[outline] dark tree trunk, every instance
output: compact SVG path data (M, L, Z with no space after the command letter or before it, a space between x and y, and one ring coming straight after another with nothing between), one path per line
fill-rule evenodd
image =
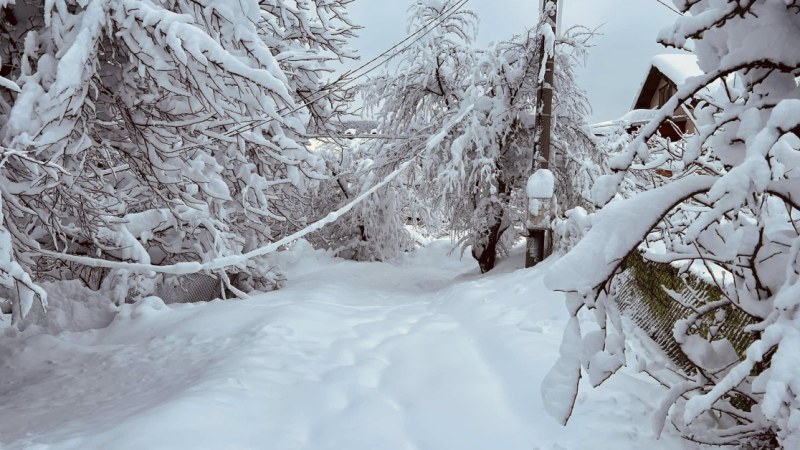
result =
M494 210L494 214L489 214L489 210L486 214L494 219L484 229L474 231L478 238L474 240L472 251L472 255L478 262L482 273L486 273L495 267L497 256L497 248L501 237L508 227L503 225L505 214L510 198L510 192L502 176L498 178L498 192L501 193L499 202L491 205Z
M502 226L504 211L501 207L498 216L494 222L488 229L481 232L485 239L486 245L481 248L473 247L472 252L472 256L477 260L482 273L486 273L495 267L497 256L497 248L500 238L505 230Z

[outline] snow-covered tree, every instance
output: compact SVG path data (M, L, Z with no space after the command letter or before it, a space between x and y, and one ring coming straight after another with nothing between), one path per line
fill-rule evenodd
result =
M526 211L525 187L531 166L534 132L534 119L541 61L542 26L485 50L473 48L478 16L469 11L449 12L455 2L416 2L411 8L410 33L441 17L441 25L424 35L407 51L402 60L391 73L372 79L366 104L381 105L378 114L384 130L397 135L432 135L424 148L416 141L388 142L380 152L407 157L422 153L418 183L422 194L438 202L452 231L469 245L483 272L491 270L504 247L503 240L513 240L518 235L508 229L522 230ZM557 55L556 84L556 113L560 119L555 131L557 139L571 156L587 153L590 140L581 131L588 108L584 94L574 84L575 49L583 44L576 34L550 41Z
M675 1L676 7L685 14L660 35L663 44L694 50L705 74L688 80L629 145L611 160L613 174L601 178L593 190L599 203L608 203L597 213L591 230L575 249L554 266L548 281L551 287L568 292L568 306L574 317L565 334L561 357L542 390L556 418L568 420L583 367L593 386L603 382L624 363L623 334L614 302L616 275L625 256L647 242L655 244L644 257L701 272L722 290L720 300L697 306L676 295L676 301L696 309L694 314L675 324L674 337L697 370L687 378L665 383L671 387L657 416L658 428L669 422L692 440L714 444L800 448L800 385L796 376L800 361L800 172L800 47L800 5L795 1L769 0L729 1ZM631 170L669 161L654 161L647 144L673 110L695 97L697 129L679 154L664 153L682 168L669 182L625 199L617 193ZM731 310L752 319L752 324L738 331L752 334L755 342L739 357L728 341L702 324L721 320ZM580 310L593 310L601 330L583 334L577 316Z
M3 75L0 79L0 143L3 157L0 172L4 212L3 228L10 233L13 259L29 273L49 267L42 255L86 255L103 259L161 264L188 260L205 261L246 251L294 231L302 212L303 193L309 178L321 177L322 163L301 144L308 123L320 126L339 109L333 98L316 95L322 84L326 60L350 57L344 45L355 29L345 14L346 0L216 2L211 0L72 0L40 1L0 2L3 13L0 41ZM251 263L232 269L263 277L265 264ZM227 275L221 270L217 275L227 282Z
M315 246L327 248L340 257L363 261L392 259L397 253L414 249L414 242L406 228L406 221L414 216L419 215L420 203L414 201L415 188L410 184L413 177L408 174L410 170L355 206L352 210L310 237ZM325 162L331 178L312 183L309 190L311 203L309 216L321 217L349 202L373 187L399 166L404 161L386 160L376 153L377 142L363 139L340 139L332 137L323 140L315 151Z

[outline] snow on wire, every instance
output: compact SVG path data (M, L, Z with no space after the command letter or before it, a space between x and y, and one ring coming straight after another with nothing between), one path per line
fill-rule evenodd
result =
M335 221L378 190L392 181L422 154L418 153L413 157L406 161L386 177L382 181L360 195L347 204L329 214L323 218L296 232L279 240L246 253L239 255L226 256L202 263L197 261L181 262L169 265L161 265L127 262L119 262L96 258L72 255L46 250L39 250L40 254L91 267L114 269L121 269L139 273L146 272L152 272L179 275L183 275L216 270L237 265L247 260L274 252L282 246L297 240Z
M44 250L38 250L41 254L55 258L92 267L127 270L131 272L142 273L151 272L178 275L183 275L216 270L238 265L248 260L274 252L282 246L297 240L334 222L377 191L391 182L405 170L411 163L434 147L440 144L449 131L465 117L474 108L470 106L448 122L439 133L429 138L424 145L420 146L411 158L407 160L382 180L343 206L308 226L279 240L240 255L234 255L216 258L210 261L204 262L193 261L181 262L169 265L158 265L142 263L109 261L103 259L72 255Z

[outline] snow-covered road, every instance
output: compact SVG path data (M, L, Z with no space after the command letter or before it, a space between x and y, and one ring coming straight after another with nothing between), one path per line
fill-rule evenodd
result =
M526 271L511 269L520 261L511 260L486 277L478 275L471 260L447 254L448 242L436 242L397 264L344 262L309 250L298 250L286 259L290 281L285 289L248 300L167 306L154 301L125 306L108 328L50 336L8 337L0 339L0 447L10 449L455 449L679 449L686 445L670 434L655 442L647 415L661 388L637 376L622 374L597 390L582 392L570 426L563 428L544 413L539 384L554 361L567 315L559 295L547 291L540 282L544 267Z

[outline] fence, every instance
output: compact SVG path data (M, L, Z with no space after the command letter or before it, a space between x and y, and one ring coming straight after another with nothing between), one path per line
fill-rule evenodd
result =
M657 343L677 367L688 374L693 374L695 366L686 355L674 337L673 330L676 322L686 318L695 313L694 309L707 303L719 300L722 294L718 287L707 283L690 273L681 274L678 269L668 264L658 263L646 260L637 252L633 252L624 260L622 273L618 276L615 282L616 293L615 300L622 314L628 317L653 340ZM722 307L723 316L717 315L719 309L702 315L692 333L698 333L707 338L713 333L713 339L727 338L741 359L748 347L756 337L743 331L745 326L755 323L755 319L732 305ZM671 298L665 288L677 293L683 297L685 306Z

